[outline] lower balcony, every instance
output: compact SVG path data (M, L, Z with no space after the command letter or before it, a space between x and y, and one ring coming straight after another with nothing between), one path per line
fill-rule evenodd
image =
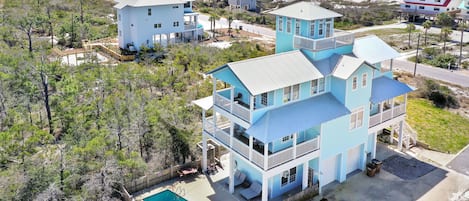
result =
M262 169L268 170L313 152L319 150L319 134L310 139L297 140L295 144L291 146L275 152L271 152L269 148L272 148L272 143L266 144L269 146L265 148L265 144L255 139L253 139L251 147L249 137L245 134L243 130L233 129L233 135L229 135L231 130L229 121L223 120L217 120L216 125L215 126L213 117L209 117L204 122L204 132L216 139L228 148L236 152Z
M384 109L376 111L372 110L370 115L369 122L369 128L371 128L380 124L388 121L395 118L400 117L400 116L405 114L406 112L406 105L405 101L404 103L395 103L393 104L383 103L379 105Z

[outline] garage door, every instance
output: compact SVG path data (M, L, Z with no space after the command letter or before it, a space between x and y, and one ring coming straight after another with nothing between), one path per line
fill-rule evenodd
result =
M347 174L353 171L358 169L360 164L360 149L361 145L360 145L356 147L351 149L348 151L347 160Z
M322 169L322 177L321 179L322 185L325 185L337 179L338 173L338 156L334 156L329 159L326 160L321 163Z

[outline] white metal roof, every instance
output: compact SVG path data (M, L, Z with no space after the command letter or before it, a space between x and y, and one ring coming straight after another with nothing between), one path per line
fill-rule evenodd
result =
M372 64L378 63L383 61L400 57L400 54L396 50L391 47L378 37L374 35L369 36L355 39L353 50L353 53L358 57L363 59L369 63Z
M304 2L299 2L279 9L269 12L271 14L280 16L284 16L298 19L307 20L313 20L330 18L341 17L342 15L333 11L320 7L316 5L312 2L306 2L302 1Z
M118 9L121 9L127 6L134 7L156 6L164 5L183 4L189 1L194 1L192 0L116 0L116 2L118 2L114 7Z
M282 53L235 62L229 63L227 65L252 95L258 95L270 91L320 78L324 77L318 70L301 51L296 50Z
M197 100L192 101L192 103L200 107L204 110L206 110L210 109L213 105L213 96L207 96L209 97L205 97Z
M334 76L341 79L348 79L365 61L361 59L347 55L342 55L342 56L339 60L332 74Z

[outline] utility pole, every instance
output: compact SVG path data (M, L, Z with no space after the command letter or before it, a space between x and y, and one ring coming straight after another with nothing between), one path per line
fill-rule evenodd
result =
M416 75L417 66L419 58L418 59L419 46L420 36L420 32L418 35L417 47L416 52L416 57L414 69L413 76L414 78Z

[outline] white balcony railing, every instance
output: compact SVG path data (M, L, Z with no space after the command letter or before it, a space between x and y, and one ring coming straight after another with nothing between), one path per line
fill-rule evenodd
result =
M232 149L236 151L242 155L243 156L247 158L249 158L249 146L248 146L242 142L235 138L233 138L233 142ZM253 149L252 151L254 151Z
M279 152L274 153L268 156L268 167L269 169L273 167L275 167L288 161L293 160L293 150L292 148L288 148Z
M300 144L297 144L296 149L296 157L299 157L304 155L308 153L316 150L319 149L319 139L318 137L312 140L306 141Z
M254 150L253 149L252 156L252 162L263 169L264 165L264 155Z
M333 49L347 45L349 45L353 44L354 40L354 34L352 33L346 32L342 32L338 31L335 35L336 36L331 37L318 39L314 39L296 35L294 37L293 44L295 49L307 49L313 51L319 51L329 49Z
M235 102L232 102L227 98L217 93L215 95L214 104L225 110L230 113L237 116L242 119L248 122L250 122L250 110L247 108ZM233 104L233 107L230 106Z
M397 104L392 107L385 110L381 113L373 114L375 115L370 116L369 123L369 128L371 128L382 123L400 116L406 113L406 104L404 103L402 103L398 105Z
M230 144L230 134L221 129L219 129L216 134L217 135L215 135L217 139L219 139L223 144L224 142L224 144L229 146Z

